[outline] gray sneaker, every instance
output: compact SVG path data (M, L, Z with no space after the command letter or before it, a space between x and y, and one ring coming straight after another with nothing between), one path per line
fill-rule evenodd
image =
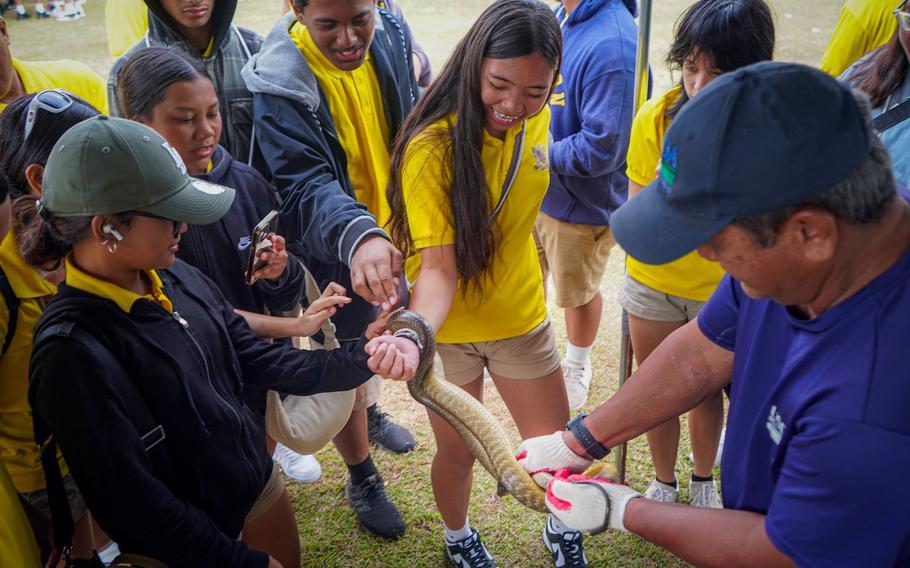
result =
M722 503L714 480L702 482L691 480L689 486L689 503L692 507L712 509L722 509Z

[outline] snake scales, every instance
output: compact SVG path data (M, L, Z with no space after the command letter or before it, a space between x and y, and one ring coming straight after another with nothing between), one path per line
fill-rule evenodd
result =
M388 329L393 332L405 328L415 331L423 346L418 367L413 378L408 384L409 392L413 398L439 415L451 425L461 437L471 452L488 472L500 483L500 487L512 495L522 504L537 511L547 512L544 491L518 463L514 457L511 443L498 421L480 402L461 389L433 375L433 365L436 348L434 334L427 322L415 312L402 311L388 323Z

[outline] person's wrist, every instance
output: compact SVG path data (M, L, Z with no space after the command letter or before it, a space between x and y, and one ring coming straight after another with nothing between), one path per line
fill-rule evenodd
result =
M393 334L394 337L398 337L405 338L413 342L417 347L419 352L423 350L423 345L416 331L406 328L402 328L404 329L400 329Z
M564 444L574 453L579 456L593 461L593 458L587 454L585 450L569 430L563 430L561 433Z

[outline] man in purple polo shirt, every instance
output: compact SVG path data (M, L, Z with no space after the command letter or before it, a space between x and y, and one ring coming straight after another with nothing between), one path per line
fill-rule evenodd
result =
M730 409L722 469L724 510L706 510L636 498L642 495L625 486L558 475L549 485L548 506L562 522L577 529L596 532L610 528L633 532L696 565L909 566L910 558L910 494L903 482L910 465L910 367L905 360L910 329L910 203L896 191L887 152L871 128L867 101L819 71L795 64L759 63L717 79L679 114L667 132L658 179L614 214L611 222L617 242L636 258L655 264L670 261L692 250L720 263L728 273L697 319L670 336L623 388L590 416L572 419L566 431L524 441L521 462L529 472L567 468L578 472L613 447L693 407L709 394L730 383ZM548 481L546 471L535 478Z

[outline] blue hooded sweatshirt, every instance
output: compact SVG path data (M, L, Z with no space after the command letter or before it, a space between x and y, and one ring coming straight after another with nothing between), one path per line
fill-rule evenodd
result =
M625 174L627 152L633 115L637 40L637 28L633 18L637 12L636 0L583 0L569 15L561 4L555 11L563 32L564 45L560 80L550 99L552 140L549 150L551 182L541 209L547 215L566 222L607 227L612 212L627 200L628 180Z

